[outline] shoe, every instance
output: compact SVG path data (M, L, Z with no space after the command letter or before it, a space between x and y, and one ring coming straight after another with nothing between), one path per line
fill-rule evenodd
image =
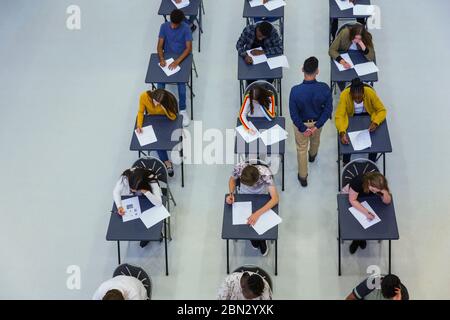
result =
M354 254L357 250L359 245L358 241L353 241L350 246L350 254Z
M165 167L167 168L168 175L169 177L173 177L174 175L174 170L172 166L172 165L170 166Z
M143 248L147 246L149 242L150 241L140 241L140 247Z
M269 248L267 244L267 240L265 240L260 242L260 248L259 246L262 256L267 256L268 252L269 252Z
M196 31L195 30L197 29L197 26L193 23L190 27L192 33Z
M251 241L251 245L254 250L258 250L260 249L260 245L259 241L255 241L251 240L250 243Z
M314 162L317 156L317 154L313 156L309 155L309 162L312 163Z
M182 122L184 127L185 127L189 126L190 122L190 120L189 115L188 115L186 110L183 110L179 112L182 117L183 117L183 121Z
M363 240L365 241L359 241L359 246L361 249L365 249L367 245L367 241Z
M307 185L307 178L301 178L299 174L298 177L298 179L302 187L307 187L308 183Z

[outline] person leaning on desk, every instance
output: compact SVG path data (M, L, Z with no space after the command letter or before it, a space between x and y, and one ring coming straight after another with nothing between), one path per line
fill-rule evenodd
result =
M378 127L386 118L387 111L384 105L373 88L365 84L359 79L359 78L355 78L348 89L347 87L341 94L339 102L336 111L335 118L335 122L340 138L341 144L349 144L349 139L347 134L347 130L349 125L349 117L369 115L371 118L371 123L369 129L370 132L375 131ZM343 165L345 166L350 160L351 155L343 155ZM370 161L376 162L377 154L372 152L369 156Z
M252 134L256 133L250 128L249 117L254 117L265 118L269 121L276 117L275 108L275 98L272 92L258 85L255 85L244 98L244 101L241 107L239 115L239 119L244 128Z
M136 130L137 134L142 134L142 127L144 119L144 114L151 115L163 115L172 121L177 118L178 108L177 100L173 94L163 89L158 89L151 91L147 91L141 94L139 104L139 110L138 110ZM167 169L168 175L171 177L175 176L172 162L169 159L167 151L157 150L158 156L164 163Z

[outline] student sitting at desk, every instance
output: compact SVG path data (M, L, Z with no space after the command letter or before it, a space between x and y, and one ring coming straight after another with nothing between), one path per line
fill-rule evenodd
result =
M250 53L255 56L264 54L269 55L279 55L283 53L283 46L279 35L275 28L268 22L262 22L255 25L248 25L243 31L236 45L237 53L244 59L247 64L252 64L253 62L252 58L247 54L247 50L253 49ZM262 50L255 50L259 47L262 47Z
M347 186L343 187L342 193L348 193L350 204L356 209L365 215L369 220L373 220L375 217L374 213L365 208L357 199L361 196L367 196L373 194L379 195L384 204L389 205L392 201L392 199L386 178L380 172L369 172L364 174L360 174L352 178ZM350 246L350 253L353 254L357 251L358 247L365 249L367 244L366 240L360 241L354 240Z
M192 33L188 25L184 22L185 18L183 11L177 9L172 11L170 18L171 21L161 24L157 49L161 67L166 67L166 62L164 58L164 53L178 54L179 56L169 67L171 70L176 68L192 51ZM179 106L180 112L183 118L183 126L189 126L190 120L186 110L186 83L178 83ZM156 86L160 89L165 89L165 84L159 82Z
M93 300L148 300L147 291L145 287L141 281L136 278L132 276L119 275L111 279L106 281L98 288L93 297Z
M335 122L340 138L341 144L349 144L350 142L347 134L347 130L349 125L349 117L356 116L362 116L367 115L371 117L371 123L368 129L370 132L374 132L380 124L384 122L386 117L387 112L385 107L373 88L368 85L363 83L359 78L355 78L352 82L349 88L345 89L341 94L339 102L336 111L335 118ZM368 158L375 163L377 158L377 153L370 153ZM343 155L343 162L344 166L349 162L351 155Z
M250 93L245 96L243 104L240 110L239 119L242 124L246 130L253 134L256 133L250 127L248 117L256 117L265 118L270 122L276 116L275 111L275 98L272 92L263 88L262 86L256 85L248 92Z
M401 282L399 278L396 275L390 274L389 275L383 276L372 277L365 280L352 290L352 292L347 296L346 300L394 300L398 301L403 300L409 300L409 294L407 289Z
M134 194L137 195L145 195L150 202L155 206L161 206L162 204L161 191L156 174L152 170L141 168L132 168L124 171L118 181L113 191L113 198L119 215L124 215L126 211L123 207L121 196L126 196ZM141 241L141 247L145 247L148 243L148 241Z
M250 272L235 272L226 277L219 290L218 296L218 300L272 300L272 293L269 285L266 280L256 273Z
M258 221L259 217L278 204L279 200L278 192L274 183L272 173L268 167L264 165L252 165L246 162L242 162L235 166L232 175L229 180L229 188L230 194L227 196L226 201L230 205L234 203L235 199L234 194L236 190L236 183L238 179L240 183L239 193L244 194L265 194L269 193L271 198L264 206L256 211L249 217L248 222L249 225L253 225ZM267 245L267 241L262 240L260 241L251 241L252 245L255 249L260 249L262 255L265 256L268 254L269 248Z
M142 127L144 119L144 114L151 115L165 115L168 119L173 120L177 119L178 108L178 104L174 95L171 93L163 89L157 89L153 91L147 91L141 94L140 98L139 107L137 118L137 134L142 133ZM166 166L169 177L174 177L174 171L172 163L169 159L167 151L158 150L157 152L160 159Z

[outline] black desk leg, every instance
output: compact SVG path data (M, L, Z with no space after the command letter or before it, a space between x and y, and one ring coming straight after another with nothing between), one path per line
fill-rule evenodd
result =
M240 80L240 103L241 107L243 103L243 93L244 91L243 80Z
M383 153L383 175L386 176L386 155L387 154Z
M169 21L167 20L167 16L166 15L162 16L164 17L165 22Z
M191 79L190 90L191 106L191 120L193 120L193 70L191 65Z
M284 39L285 35L284 34L284 17L282 17L281 20L281 27L282 41L283 49L284 47L284 41L285 43Z
M278 255L278 240L275 240L275 274L277 277L278 273L278 263L277 265L278 261L277 257Z
M122 264L121 263L121 259L120 248L120 241L117 241L118 257L118 265Z
M282 168L282 191L286 190L285 189L285 155L283 154L281 154Z
M199 7L198 18L199 16L199 34L198 38L199 38L198 51L200 54L201 50L201 34L203 33L202 18L201 6L202 6L201 4Z
M150 85L152 86L152 90L155 90L156 88L155 84L153 83Z
M338 275L341 276L341 240L339 236L338 239Z
M227 274L231 273L230 272L229 267L229 241L227 238L226 242L227 254Z
M166 272L166 276L170 275L169 274L168 267L168 255L167 238L167 220L168 219L164 220L164 232L165 250L165 260Z
M282 105L283 107L282 100L282 81L280 77L279 82L279 92L280 100L279 98L280 104L280 116L282 116Z
M389 240L389 274L391 274L391 240Z
M181 163L181 167L182 183L182 187L184 187L184 160L183 143L183 136L180 137L181 145L180 153Z
M204 5L203 0L201 2L201 6L203 14L205 14L205 9Z
M249 26L250 23L249 18L246 18L246 26Z

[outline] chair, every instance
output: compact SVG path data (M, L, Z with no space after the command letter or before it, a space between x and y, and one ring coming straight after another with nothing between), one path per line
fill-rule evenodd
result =
M258 80L248 85L244 92L244 96L248 94L254 87L259 86L269 91L271 91L274 96L275 104L275 109L277 116L279 113L279 96L277 90L274 85L264 80Z
M121 275L130 276L135 278L142 282L147 291L147 294L148 300L151 300L152 292L152 282L150 277L142 268L134 266L127 264L120 264L115 270L113 274L113 278L114 277Z
M167 209L170 213L170 202L171 200L176 207L176 203L172 193L170 187L168 180L168 175L166 167L164 163L159 159L151 156L147 156L141 158L134 163L132 167L146 168L153 171L157 176L161 188L163 204ZM169 238L171 241L171 230L170 217L168 218L169 234Z
M341 188L343 188L350 183L353 178L361 174L372 172L380 172L380 171L375 163L367 159L361 159L356 159L348 163L344 168L342 172L341 179L342 183Z
M268 273L264 270L254 265L244 265L234 270L233 273L240 272L238 273L250 272L255 273L262 277L268 283L271 290L273 293L273 285L272 280Z

